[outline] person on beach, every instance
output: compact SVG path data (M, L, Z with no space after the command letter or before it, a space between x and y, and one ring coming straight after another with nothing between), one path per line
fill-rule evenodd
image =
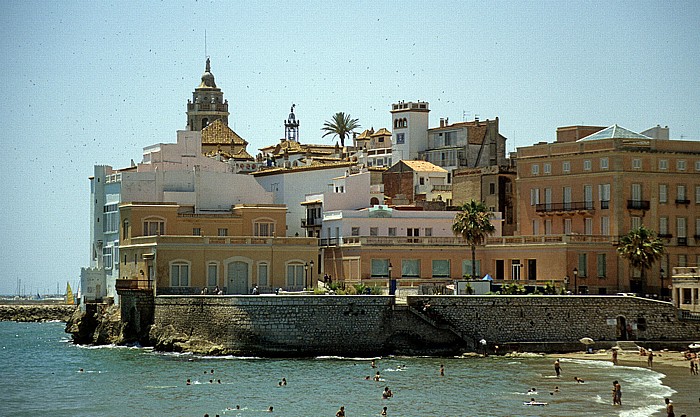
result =
M336 413L336 417L345 417L345 413L344 406L341 406L339 410Z
M665 398L665 402L666 406L667 417L675 417L674 409L673 404L669 398Z
M647 357L648 367L651 368L653 364L653 359L655 355L651 349L649 349Z
M612 361L614 365L618 365L618 351L617 349L613 349L612 352Z
M444 376L445 375L444 370L444 364L440 364L440 376Z
M613 388L612 392L613 400L613 405L622 405L621 400L621 386L617 380L613 381Z
M554 367L556 375L556 377L560 377L561 371L561 367L559 359L556 359L554 363Z

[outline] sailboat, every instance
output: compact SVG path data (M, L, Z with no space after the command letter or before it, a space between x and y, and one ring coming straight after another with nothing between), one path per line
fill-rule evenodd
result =
M73 293L69 281L67 284L65 300L66 304L70 305L74 305L75 303L75 301Z

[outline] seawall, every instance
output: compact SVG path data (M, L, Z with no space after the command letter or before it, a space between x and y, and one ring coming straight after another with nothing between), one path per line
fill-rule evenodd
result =
M407 305L395 304L392 296L164 296L134 299L122 295L122 321L131 331L131 339L146 340L160 350L190 351L209 354L230 354L272 356L304 356L327 355L360 356L398 354L448 355L481 349L480 339L484 339L492 351L497 344L505 349L560 352L582 350L581 337L596 339L596 347L611 347L618 340L638 340L661 345L676 346L688 340L700 340L700 322L679 321L674 307L669 303L633 297L591 296L409 296Z
M0 321L34 322L57 321L67 322L77 307L76 305L54 304L0 304Z

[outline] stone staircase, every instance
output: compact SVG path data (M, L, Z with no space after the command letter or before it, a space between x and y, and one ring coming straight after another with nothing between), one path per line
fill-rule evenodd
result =
M631 352L638 353L639 351L639 346L633 341L618 341L617 343L617 347L618 347L624 352Z

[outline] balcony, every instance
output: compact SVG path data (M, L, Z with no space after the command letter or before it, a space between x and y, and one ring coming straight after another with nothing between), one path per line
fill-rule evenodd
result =
M638 210L649 210L650 206L650 201L648 200L627 200L627 209Z
M146 279L120 279L115 280L115 288L117 291L130 290L151 290L153 287L153 281Z
M677 237L677 245L680 246L686 246L688 245L687 238L688 237Z
M322 224L322 219L320 218L305 218L307 219L302 218L301 221L301 227L306 228L306 227L321 226Z
M675 202L676 205L686 205L686 206L690 204L690 200L688 199L676 199Z
M668 233L658 233L658 235L657 235L659 238L668 239L672 238L673 236L672 234Z
M600 203L601 209L609 209L610 201L608 200L601 200Z
M536 213L562 212L583 211L589 211L594 209L592 201L585 201L581 202L574 202L554 203L550 203L536 204Z

